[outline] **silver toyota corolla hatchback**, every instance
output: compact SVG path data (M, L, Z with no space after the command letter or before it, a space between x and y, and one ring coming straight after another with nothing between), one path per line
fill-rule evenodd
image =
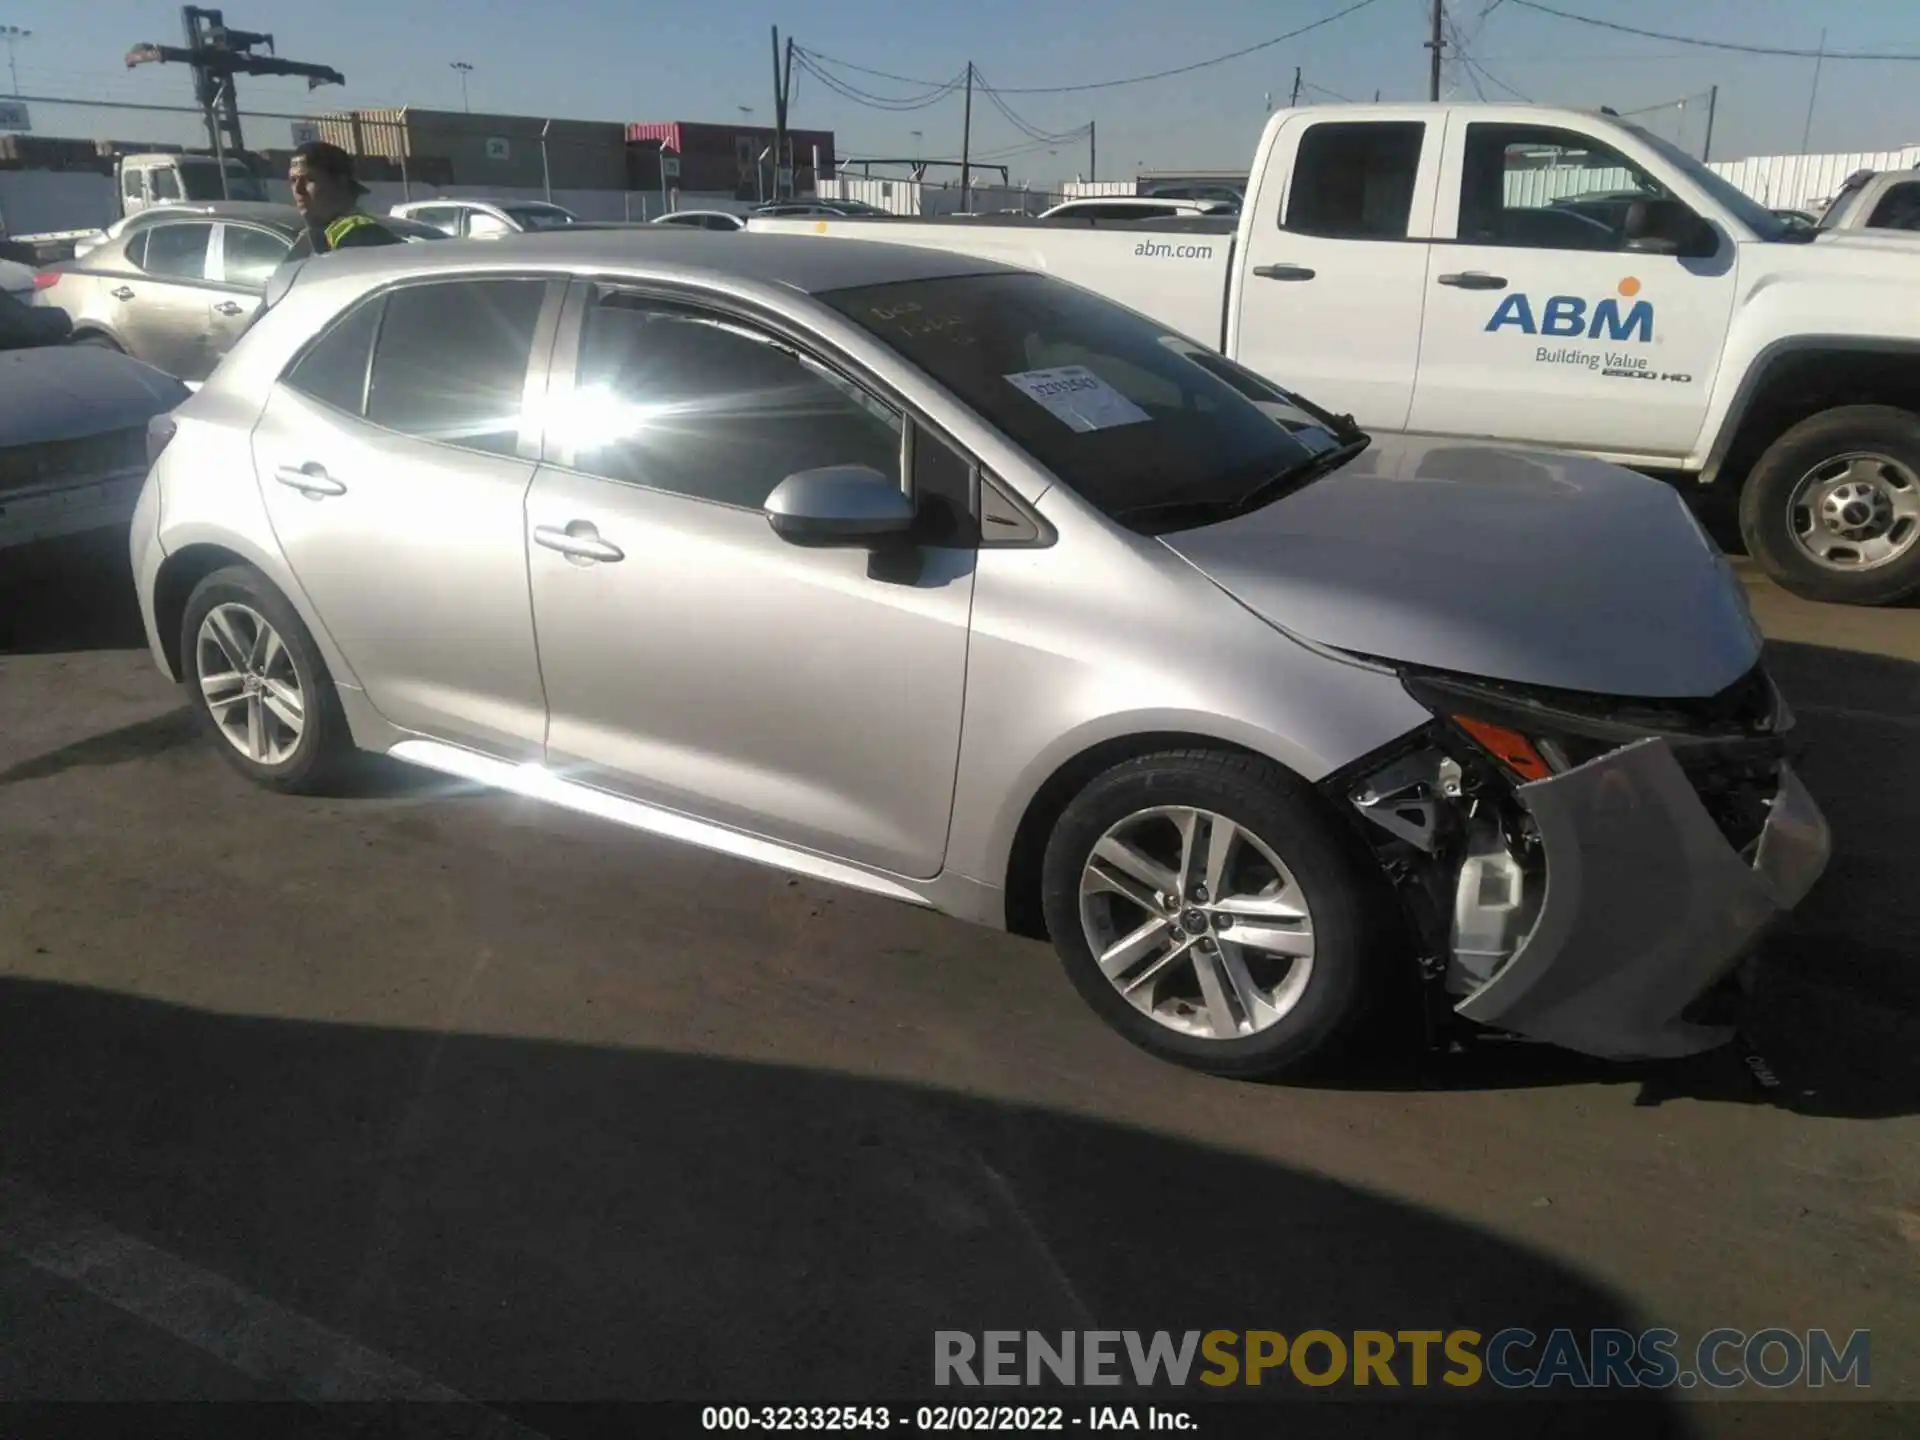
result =
M131 542L154 657L187 690L221 752L254 781L288 792L323 788L357 749L1053 943L1083 997L1128 1039L1166 1058L1224 1074L1300 1073L1423 994L1432 1013L1606 1057L1679 1056L1725 1040L1723 1005L1756 938L1816 882L1830 851L1825 822L1782 755L1790 726L1736 578L1669 487L1589 460L1368 435L1136 313L1046 276L928 250L796 236L707 236L662 228L339 253L294 271L203 390L164 420Z

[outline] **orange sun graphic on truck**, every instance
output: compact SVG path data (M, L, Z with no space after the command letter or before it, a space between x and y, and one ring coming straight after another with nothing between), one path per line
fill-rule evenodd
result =
M1618 286L1618 293L1624 297L1632 297L1638 294L1641 288L1641 283L1637 278L1629 276L1622 279Z

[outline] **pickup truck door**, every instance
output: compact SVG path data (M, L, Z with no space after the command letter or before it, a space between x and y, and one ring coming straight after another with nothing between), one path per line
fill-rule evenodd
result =
M1440 125L1422 119L1307 119L1279 131L1242 216L1242 241L1228 306L1226 354L1323 408L1352 414L1364 427L1403 428L1412 402L1420 341L1421 305L1427 277L1427 241L1436 195Z
M1640 200L1673 200L1651 170L1611 145L1578 130L1455 114L1449 118L1436 238L1430 250L1419 370L1409 428L1416 431L1543 444L1644 461L1678 461L1695 449L1726 337L1735 286L1736 246L1720 233L1715 253L1694 258L1630 250L1624 232L1628 207Z

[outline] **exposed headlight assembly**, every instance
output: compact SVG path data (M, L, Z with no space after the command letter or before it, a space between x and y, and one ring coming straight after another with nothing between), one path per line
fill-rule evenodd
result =
M1656 699L1618 698L1429 672L1403 671L1400 679L1410 695L1521 783L1548 779L1638 741L1656 737L1667 740L1683 764L1697 751L1724 757L1730 750L1752 751L1755 758L1781 754L1793 718L1764 668L1757 666L1728 689L1708 698Z

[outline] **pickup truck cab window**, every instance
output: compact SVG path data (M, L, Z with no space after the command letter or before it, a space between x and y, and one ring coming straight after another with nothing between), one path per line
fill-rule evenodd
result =
M1291 232L1334 238L1390 240L1407 239L1426 125L1403 122L1332 122L1310 126L1299 145L1282 225Z
M1920 180L1895 185L1886 190L1867 221L1868 227L1908 230L1920 230Z

